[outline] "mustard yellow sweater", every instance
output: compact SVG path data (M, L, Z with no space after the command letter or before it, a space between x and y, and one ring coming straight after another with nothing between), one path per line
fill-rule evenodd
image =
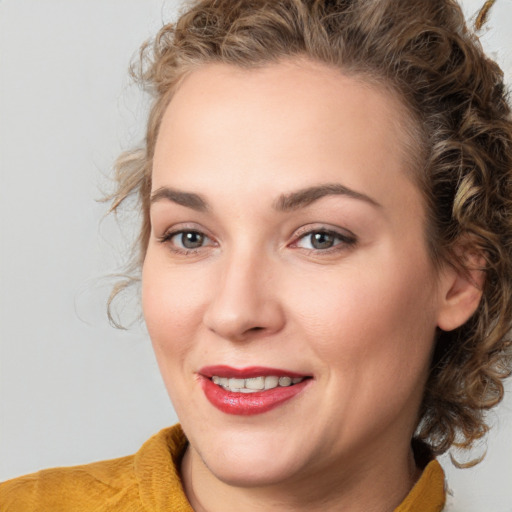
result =
M51 469L11 480L0 484L0 512L193 512L184 492L178 472L179 464L187 443L181 427L177 425L162 431L147 441L135 455L76 467ZM425 468L421 477L404 501L394 512L440 512L444 505L444 472L437 461L432 461Z

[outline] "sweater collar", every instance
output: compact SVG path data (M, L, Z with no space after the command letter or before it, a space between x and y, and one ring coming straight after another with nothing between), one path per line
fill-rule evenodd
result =
M161 431L146 442L135 456L134 465L135 475L138 482L141 501L146 512L194 512L187 499L182 485L179 468L188 442L179 424ZM432 460L426 466L421 476L405 499L394 512L441 512L445 502L445 479L443 470L437 460Z

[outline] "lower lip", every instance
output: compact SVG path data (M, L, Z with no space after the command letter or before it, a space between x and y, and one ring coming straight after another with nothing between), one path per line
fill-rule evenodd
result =
M285 387L278 387L268 390L251 393L241 393L228 391L221 387L213 383L210 379L203 377L201 380L202 387L206 397L210 402L214 406L221 411L228 414L248 416L251 415L261 414L277 407L291 399L301 392L308 384L311 379L306 379L300 383Z

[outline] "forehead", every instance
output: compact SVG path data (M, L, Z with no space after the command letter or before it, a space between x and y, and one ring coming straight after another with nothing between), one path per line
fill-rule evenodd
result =
M409 121L404 107L390 91L321 64L305 60L293 60L253 69L241 69L230 65L214 64L199 68L184 79L164 114L156 147L153 170L153 190L163 186L209 191L216 191L221 181L224 189L236 194L249 189L266 193L273 188L278 192L309 186L318 182L336 182L342 179L344 185L369 192L385 179L394 179L398 173L406 175L410 169L408 154L410 145L406 128Z

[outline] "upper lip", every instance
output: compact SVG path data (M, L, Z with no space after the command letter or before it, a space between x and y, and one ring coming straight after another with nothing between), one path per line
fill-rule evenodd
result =
M211 366L206 366L200 369L198 373L203 376L209 378L215 376L227 378L237 378L244 379L262 376L274 376L281 377L288 376L294 378L302 378L310 376L310 375L295 372L284 369L280 369L267 367L254 366L241 368L236 368L225 365L215 365Z

